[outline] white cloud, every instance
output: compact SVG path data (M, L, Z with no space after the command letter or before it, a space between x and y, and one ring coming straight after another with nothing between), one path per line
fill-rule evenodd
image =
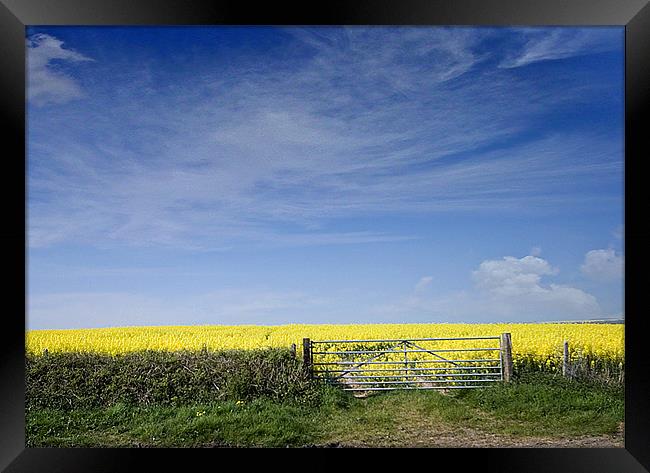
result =
M535 256L526 256L520 259L511 256L507 256L500 260L487 260L482 262L477 270L473 272L473 278L479 288L488 291L491 295L506 296L516 296L524 294L542 293L545 289L540 286L541 276L557 274L558 270L551 267L547 261Z
M579 288L552 283L543 283L542 278L557 275L559 270L554 268L544 259L530 255L522 258L507 256L501 259L483 261L472 274L475 285L474 290L466 290L442 295L428 296L419 291L391 304L379 305L373 309L378 317L386 321L399 321L399 317L407 317L412 321L428 322L443 321L470 322L557 321L590 319L602 316L602 311L595 297Z
M507 68L514 68L528 65L534 62L562 59L575 56L590 54L611 50L616 43L612 41L615 35L620 33L613 30L605 31L598 28L583 28L579 29L571 28L527 28L520 30L525 40L520 50L501 62L500 67Z
M488 300L493 309L509 316L520 314L525 317L536 317L542 319L551 317L559 320L581 318L592 318L600 315L601 310L595 297L578 288L551 283L546 285L542 281L542 277L556 275L559 271L543 259L535 256L526 256L520 259L508 256L500 260L489 260L482 262L477 270L472 273L478 288Z
M72 76L62 71L54 61L75 62L91 61L93 60L73 50L63 48L63 41L46 34L36 34L27 39L27 90L29 101L35 105L40 106L51 103L63 103L85 96L79 84Z
M592 250L586 253L584 262L581 268L582 273L591 279L602 282L617 281L624 277L624 261L622 255L617 255L613 249L600 249L598 250Z

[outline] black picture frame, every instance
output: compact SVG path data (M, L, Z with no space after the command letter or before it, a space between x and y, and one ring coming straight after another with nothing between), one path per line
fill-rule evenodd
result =
M0 0L0 111L4 119L4 147L10 150L3 158L4 226L0 234L5 247L5 292L12 303L2 319L3 342L0 347L0 469L9 472L108 472L186 468L203 459L213 469L225 466L223 452L217 457L202 449L25 449L24 377L25 321L21 313L25 314L26 219L25 192L25 27L33 25L214 25L226 24L309 25L367 24L396 25L557 25L625 25L625 250L627 255L625 273L625 347L626 359L625 412L625 449L465 449L442 449L425 456L438 466L450 459L457 469L477 459L481 469L505 472L650 472L650 363L646 351L648 330L642 303L649 260L646 241L650 241L650 234L643 226L643 209L647 207L645 177L640 170L641 163L650 156L645 123L649 123L648 101L650 93L650 7L647 0L336 0L294 3L278 2L171 0ZM384 454L362 455L354 457L367 468L382 464ZM248 466L252 456L236 454L232 457L237 467ZM411 469L414 456L389 453L396 458L408 458ZM302 467L294 463L277 467Z

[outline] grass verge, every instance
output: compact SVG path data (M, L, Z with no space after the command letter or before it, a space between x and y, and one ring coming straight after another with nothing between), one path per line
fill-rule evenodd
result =
M179 447L224 446L292 447L335 444L362 446L434 446L443 434L463 445L463 433L471 432L476 436L496 434L517 438L540 437L564 438L615 434L624 418L623 387L584 382L576 382L549 375L531 375L520 379L515 383L477 390L458 390L448 394L432 391L398 391L356 398L334 388L321 387L317 402L308 403L261 398L250 401L219 401L178 406L160 405L141 406L119 403L109 407L69 409L38 408L27 410L27 447Z

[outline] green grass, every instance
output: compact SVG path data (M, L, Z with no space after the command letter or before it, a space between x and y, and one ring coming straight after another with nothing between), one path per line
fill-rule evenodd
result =
M528 376L512 384L477 390L458 390L448 394L431 391L398 391L379 394L360 399L333 388L321 388L317 403L305 403L262 398L244 402L222 401L181 406L156 405L138 406L120 403L105 408L82 408L69 410L45 408L31 409L26 412L28 447L57 446L63 447L132 446L170 447L217 446L254 446L275 447L337 444L380 446L409 446L444 433L455 435L465 429L488 434L504 434L519 438L538 436L557 438L614 434L624 418L623 387L593 383L575 382L548 375Z
M596 382L575 382L559 376L537 375L528 376L519 382L511 385L506 384L481 392L466 390L458 395L458 401L471 408L489 414L494 422L485 426L489 431L523 435L573 436L580 435L596 435L614 433L624 418L624 391L622 385L606 385ZM449 419L454 419L453 411L448 411Z
M314 433L317 427L304 407L285 405L265 400L242 405L231 402L222 402L213 404L180 407L150 406L141 408L119 405L105 409L90 409L67 411L44 409L27 415L27 446L90 447L107 446L120 447L143 446L161 447L228 446L256 446L279 447L287 445L299 445L312 442L315 438Z

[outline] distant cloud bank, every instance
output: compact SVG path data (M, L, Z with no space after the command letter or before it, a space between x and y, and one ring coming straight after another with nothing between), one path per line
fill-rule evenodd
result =
M584 275L594 280L604 282L617 281L622 279L624 274L624 261L622 255L617 255L613 249L600 249L589 251L586 255L581 270Z

